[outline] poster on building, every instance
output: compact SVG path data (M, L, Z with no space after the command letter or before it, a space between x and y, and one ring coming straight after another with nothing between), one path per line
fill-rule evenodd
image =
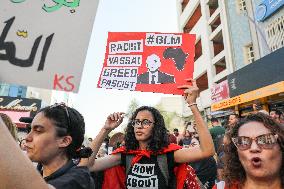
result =
M174 94L179 95L183 94L183 90L177 89L177 86L183 85L187 82L185 80L193 76L195 50L195 35L191 34L177 33L163 33L141 32L109 32L104 63L98 83L98 87L101 88L125 90L162 93L167 94Z
M229 98L229 91L228 80L225 80L223 81L218 84L217 84L212 88L211 89L211 99L212 103L213 103Z
M262 0L262 2L257 6L256 7L255 14L256 20L260 22L260 21L264 21L266 19L271 16L279 10L280 10L280 8L284 6L284 0Z
M10 83L49 89L78 92L80 82L86 55L97 7L98 1L62 0L46 0L42 1L26 0L0 0L0 62L1 66L0 73L0 82Z

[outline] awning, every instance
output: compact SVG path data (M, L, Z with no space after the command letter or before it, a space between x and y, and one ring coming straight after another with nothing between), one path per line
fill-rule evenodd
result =
M229 94L230 98L239 96L240 95L274 84L278 82L284 81L284 73L283 75L284 67L284 47L277 50L260 59L234 72L227 77L229 85Z
M213 111L209 114L213 117L222 117L227 116L235 112L232 110L228 110L224 111L220 110L218 111Z
M276 94L284 92L284 81L282 81L277 83L276 83L262 88L239 95L235 97L220 101L221 102L213 103L211 106L211 111L215 111L234 106L240 104L258 99Z

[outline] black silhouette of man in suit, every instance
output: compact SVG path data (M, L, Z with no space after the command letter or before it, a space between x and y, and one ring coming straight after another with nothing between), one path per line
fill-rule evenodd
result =
M137 76L137 84L154 84L171 83L175 83L175 79L172 75L159 71L159 69L161 65L160 57L155 54L151 54L153 55L149 55L146 60L148 71Z

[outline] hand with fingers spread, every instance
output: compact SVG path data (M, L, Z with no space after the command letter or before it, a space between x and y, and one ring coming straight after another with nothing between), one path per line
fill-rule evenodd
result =
M198 86L197 85L195 80L191 78L186 80L187 82L191 82L193 84L191 85L184 85L177 87L180 89L185 89L184 92L184 97L187 103L190 104L196 103L196 100L198 96L199 90Z
M125 113L121 112L116 112L112 114L110 114L107 118L107 119L103 128L108 131L110 131L118 127L123 121L123 120Z

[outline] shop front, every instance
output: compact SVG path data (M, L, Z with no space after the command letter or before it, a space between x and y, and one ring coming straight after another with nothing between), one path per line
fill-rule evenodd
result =
M211 105L211 111L229 110L229 109L239 113L239 115L244 116L256 110L264 110L268 112L273 109L277 109L283 112L284 110L284 48L282 48L258 60L231 74L227 76L229 88L229 98L216 102Z

